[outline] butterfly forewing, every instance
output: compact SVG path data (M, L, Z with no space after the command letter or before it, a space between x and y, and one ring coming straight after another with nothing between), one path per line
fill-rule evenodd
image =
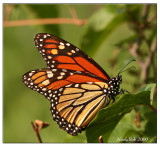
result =
M100 78L103 78L104 80L108 80L110 79L108 75L96 62L83 52L79 49L70 43L66 42L66 41L59 38L55 36L48 34L44 33L40 33L35 36L35 44L42 56L46 62L48 67L51 68L67 69L71 70L80 71L88 73L95 75Z
M33 70L27 73L23 76L23 81L26 86L42 94L48 98L49 99L53 92L53 91L58 89L66 85L78 83L82 83L90 81L91 82L100 82L100 80L89 74L77 71L73 71L64 69L36 69L38 70Z
M67 72L67 70L59 69L36 69L38 70L33 70L29 72L24 75L23 76L23 81L25 85L33 90L37 91L38 93L43 94L46 98L50 100L50 98L53 94L53 92L54 90L64 86L68 84L71 84L71 82L65 80L66 78L70 76L71 72Z

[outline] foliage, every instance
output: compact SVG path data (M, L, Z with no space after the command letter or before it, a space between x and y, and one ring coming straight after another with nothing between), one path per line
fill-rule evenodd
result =
M117 102L106 108L100 111L99 112L96 118L88 127L86 133L88 142L99 142L98 137L102 135L103 136L103 140L104 142L108 142L110 135L112 138L114 137L115 141L112 140L113 142L122 141L120 140L124 138L125 138L124 133L120 134L118 134L120 136L117 136L117 134L118 133L114 134L115 136L112 136L112 135L112 131L114 130L116 126L122 118L122 117L128 113L135 107L139 105L143 105L150 106L150 91L144 91L133 95L134 94L127 94L118 99ZM140 137L139 134L140 129L136 128L137 134L134 133L133 135L136 135L137 139ZM129 127L130 131L134 131L132 126ZM154 86L151 87L151 89L154 90ZM124 125L125 124L121 124L123 128ZM132 137L136 137L134 136L132 136ZM122 131L124 132L123 129ZM131 137L130 135L129 137ZM121 139L119 139L120 137Z
M37 119L49 122L50 126L41 130L40 134L43 142L99 142L98 138L101 134L104 142L128 142L129 137L131 138L130 142L156 142L157 132L157 117L156 113L157 103L156 87L157 79L157 54L156 49L157 41L157 22L156 18L157 12L157 8L156 4L101 4L95 5L87 4L85 5L75 4L4 4L3 9L4 22L3 39L3 62L3 140L5 142L38 142L36 137L32 129L30 122ZM80 48L100 64L103 68L111 77L115 77L117 72L133 57L137 61L131 64L137 68L122 73L123 80L122 87L127 90L132 94L126 94L121 97L115 97L116 101L100 111L94 120L89 125L86 131L75 137L69 135L58 127L53 121L49 111L49 102L42 96L37 93L26 88L21 79L23 74L33 69L45 68L46 66L43 60L35 48L33 39L35 34L44 32L58 36ZM81 25L77 23L69 24L61 23L49 24L45 23L44 18L71 18L76 19L77 17L81 20L87 20L88 22ZM24 24L25 20L33 21L35 19L40 19L44 23L37 25L31 25ZM7 27L5 22L10 23L14 20L17 22Z

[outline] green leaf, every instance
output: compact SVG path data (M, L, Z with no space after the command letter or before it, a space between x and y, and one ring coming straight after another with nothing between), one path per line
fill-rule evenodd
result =
M142 120L141 119L140 125L142 126L138 127L137 127L135 122L135 118L137 118L137 114L135 110L133 109L130 113L126 114L120 121L113 131L112 132L112 133L109 138L107 142L110 143L117 143L122 142L122 139L127 138L137 138L142 137L139 135L144 133L142 132L144 132L147 121L146 119ZM130 142L132 142L131 140Z
M44 5L36 4L26 4L28 5L24 5L28 11L28 13L32 19L34 18L38 19L37 18L41 19L44 18L57 18L59 16L59 12L58 11L59 7L58 5L50 4L42 4ZM53 33L57 35L59 35L59 26L55 24L54 23L54 27L53 28L53 24L46 24L44 25L37 25L34 27L38 28L38 33L41 32L45 32L53 34Z
M109 4L105 5L105 6L108 12L115 13L121 13L125 11L126 9L126 4L121 4L117 5L113 4Z
M155 137L149 139L148 142L149 143L157 143L157 136L153 136Z
M104 142L108 142L108 140L114 129L123 116L131 111L135 106L140 105L150 105L150 91L145 91L132 95L134 94L127 94L118 99L118 101L108 107L103 109L99 111L95 120L87 127L86 134L87 138L87 142L99 142L98 139L98 137L102 135L103 139Z
M120 41L115 45L120 46L126 43L129 44L127 43L132 43L138 40L139 39L139 35L137 34L135 34L123 40Z
M89 23L86 29L86 33L84 35L81 45L81 47L88 55L93 56L95 52L110 35L115 29L123 23L127 21L129 19L127 13L123 13L115 15L111 14L109 14L104 8L98 12L93 16L89 22Z
M145 126L145 130L144 133L146 137L148 137L149 140L154 137L156 136L157 132L157 113L156 113L151 109L148 107L142 107L142 110L141 108L140 112L142 119L146 120L147 122Z
M150 83L152 84L148 84L142 87L139 91L151 91L150 96L150 102L152 106L153 101L153 97L155 86L156 88L156 83Z

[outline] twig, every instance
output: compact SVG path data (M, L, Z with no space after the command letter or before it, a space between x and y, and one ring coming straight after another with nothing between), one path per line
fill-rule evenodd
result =
M129 47L129 51L131 55L135 58L138 56L137 51L139 47L140 46L138 42L135 42L134 44Z
M141 67L142 72L141 73L141 78L144 82L145 81L147 77L147 73L149 68L149 66L152 60L154 52L155 52L157 45L157 37L155 37L151 45L150 50L146 59L144 63L141 59L137 60L137 63L138 61L140 67ZM136 42L136 43L133 44L129 49L130 54L135 58L138 57L137 50L138 49L140 45Z
M32 121L31 124L36 135L38 139L39 143L43 143L42 142L41 138L39 134L38 127L36 127L33 123Z
M137 120L136 118L137 122L137 127L140 128L141 127L140 120L139 112L138 111L136 112L137 116Z
M103 143L103 139L101 135L99 138L99 142L102 143Z
M149 11L150 5L146 4L145 4L142 11L142 17L145 21L147 17L149 13Z
M4 20L7 21L8 20L11 13L14 7L14 4L10 4L12 5L6 5L4 9L5 10L4 13Z
M146 4L145 4L142 11L142 15L143 23L139 23L135 18L129 10L129 16L130 14L133 23L137 26L135 30L138 34L139 32L139 37L140 37L138 41L137 41L129 47L129 51L131 55L135 58L138 58L139 56L138 51L143 40L147 43L150 49L148 55L145 60L146 61L144 61L140 59L137 60L138 63L141 69L141 79L145 82L142 84L145 84L147 77L150 65L152 61L154 53L156 49L157 45L157 37L155 37L151 45L150 44L146 38L145 39L144 33L143 31L149 27L149 22L147 22L147 20L149 13L150 5Z
M78 25L82 25L87 23L89 21L86 19L75 19L77 20L70 18L45 18L43 19L36 19L30 20L32 19L28 20L16 20L8 21L4 21L3 26L6 27L20 26L33 25L37 25L52 24L73 24L77 25L76 21L77 23L78 21Z
M149 68L149 66L152 60L154 52L155 52L157 45L157 37L155 37L151 45L149 53L144 63L143 62L139 62L140 65L141 63L141 68L143 69L142 71L142 75L144 82L146 79Z
M49 126L49 123L48 122L44 122L40 120L36 120L35 119L34 124L38 130L39 133L40 131L40 130Z
M149 106L157 115L157 110L151 105Z
M75 22L75 24L80 25L81 25L79 21L76 20L78 20L78 16L76 11L74 7L70 5L69 4L69 9L73 19Z
M151 16L148 20L148 23L150 23L156 19L157 17L157 15L153 15L155 16Z

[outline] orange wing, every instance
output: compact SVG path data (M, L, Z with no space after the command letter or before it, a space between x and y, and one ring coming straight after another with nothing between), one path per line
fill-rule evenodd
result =
M50 99L51 105L50 109L54 120L56 121L60 128L64 130L68 133L74 136L76 135L85 129L90 122L101 108L105 107L110 101L110 100L107 95L104 94L102 88L105 86L109 86L105 83L101 82L89 82L85 83L67 85L61 89L60 88L56 94L55 92L55 97Z
M75 71L71 71L64 69L40 69L34 70L27 73L23 76L23 81L26 86L34 90L43 95L50 101L51 105L50 110L53 118L57 123L60 127L68 133L74 136L84 130L89 123L94 117L97 113L99 109L106 106L110 101L109 97L104 92L104 88L107 89L109 85L105 83L86 73L79 72Z
M42 56L46 62L48 67L51 68L65 69L77 71L81 71L85 73L90 73L88 74L94 75L106 81L110 80L110 78L106 72L92 59L87 55L79 49L73 45L55 36L48 34L44 33L40 33L35 36L35 44Z
M99 79L94 77L95 76L89 75L85 73L74 71L72 71L64 69L38 69L29 72L23 75L23 81L25 85L33 90L34 90L42 94L48 98L50 101L50 97L51 93L56 90L67 85L71 84L89 82L101 82Z

